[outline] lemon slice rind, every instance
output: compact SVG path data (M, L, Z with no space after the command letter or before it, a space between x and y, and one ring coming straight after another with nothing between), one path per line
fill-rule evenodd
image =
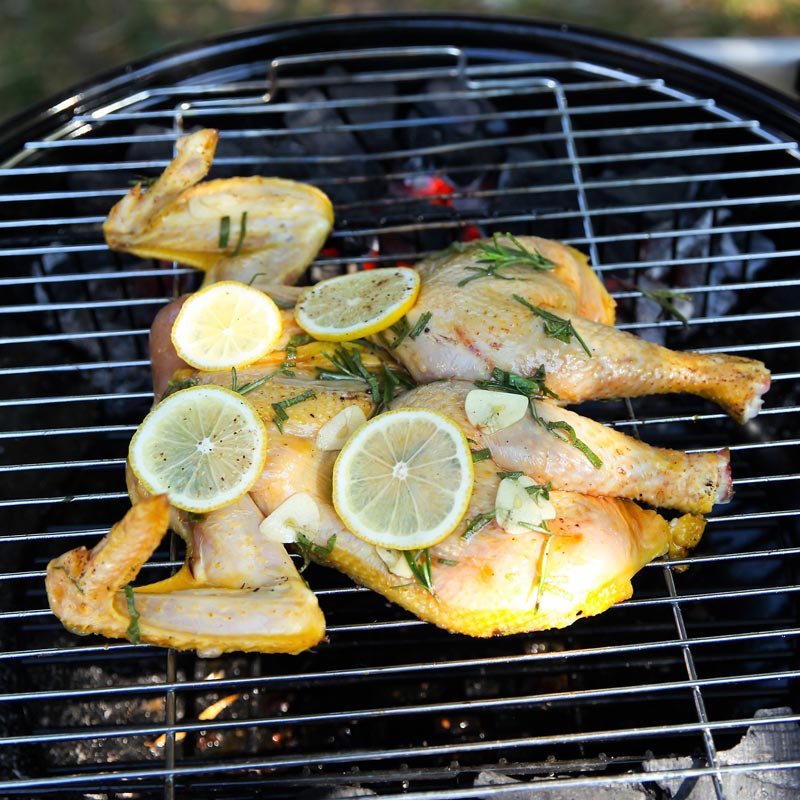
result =
M397 267L362 271L334 277L321 281L302 292L295 307L295 318L298 325L309 334L322 341L348 341L367 336L386 330L400 320L415 303L420 289L420 276L416 270L405 267Z
M129 449L129 461L132 471L147 491L153 494L167 494L172 505L183 510L202 514L233 503L249 490L263 471L266 456L268 437L264 424L251 404L239 394L223 387L212 385L199 385L175 392L155 406L142 422L132 438Z
M190 366L205 371L243 367L258 360L274 349L282 333L282 320L280 311L274 301L265 293L236 281L221 281L203 288L191 295L183 304L172 326L171 339L178 355Z
M399 409L382 413L365 423L348 439L336 460L333 473L333 504L344 525L357 537L374 545L390 549L411 550L427 548L445 539L458 525L466 513L472 493L474 474L470 448L462 429L448 417L428 409Z

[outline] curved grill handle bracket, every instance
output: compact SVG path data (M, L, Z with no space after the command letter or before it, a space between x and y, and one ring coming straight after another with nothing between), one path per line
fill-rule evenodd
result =
M417 47L375 48L318 53L309 55L278 57L269 62L267 69L267 88L262 100L269 102L274 99L279 89L287 86L320 86L321 82L319 72L304 80L302 73L308 67L318 68L325 63L359 65L366 68L363 72L353 72L347 77L350 82L368 82L374 80L374 67L380 68L382 80L419 79L421 72L430 71L436 75L453 77L468 85L466 53L460 48L453 46L415 46ZM387 69L387 62L410 59L418 62L409 68L399 66ZM427 63L434 59L443 59L444 65L435 67L426 64L426 69L420 70L419 62L423 58Z

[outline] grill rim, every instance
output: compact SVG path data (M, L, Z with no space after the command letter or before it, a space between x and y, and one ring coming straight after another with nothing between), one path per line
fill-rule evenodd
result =
M172 759L165 758L164 763L173 765L159 772L155 773L149 770L143 776L144 780L153 775L157 778L163 776L165 783L177 779L179 784L181 779L190 775L192 768L189 760L179 758L175 759L173 755ZM681 603L689 598L685 593L680 593L676 596L673 592L662 597L661 601L665 609L672 608L680 613ZM481 796L481 792L478 788L471 790L444 790L434 795L430 795L424 791L414 793L418 796ZM692 723L694 733L699 735L715 728L716 722L709 724L707 716L698 714L699 720ZM712 763L709 767L704 768L697 773L697 777L703 776L713 778L725 771ZM611 777L611 783L632 783L642 779L642 775L638 773L625 778ZM170 721L166 723L173 734L186 726L175 720L174 710L169 716ZM176 680L174 674L166 679L169 684L166 694L174 699L174 685ZM679 648L689 649L694 643L690 640L681 635ZM767 768L772 769L795 769L795 762L785 763L780 765ZM585 780L595 784L597 781L592 778L580 779L574 779L571 783L565 783L565 785L578 785L574 782ZM174 672L174 657L171 653L167 655L167 659L172 658L172 667L168 667L164 672ZM236 762L231 768L232 771L246 763L246 760ZM455 744L446 749L450 752L456 753L459 746ZM206 766L206 772L216 772L214 764ZM683 778L688 774L684 769L677 774ZM134 775L135 770L127 770L125 775ZM707 85L701 94L705 95L709 94ZM105 777L105 773L101 774L95 773L96 777ZM643 599L639 604L646 604L648 599ZM747 720L744 727L752 723L752 720ZM337 756L335 760L341 760L342 756ZM605 779L601 777L599 782L603 783ZM715 752L712 744L711 753ZM471 771L465 767L464 772ZM689 680L695 680L691 675ZM748 115L753 113L752 108ZM399 797L401 795L390 795ZM179 766L176 769L176 762Z
M441 44L474 49L500 57L553 50L552 41L557 38L559 52L575 60L594 59L623 70L635 64L644 77L663 78L701 96L724 94L726 106L749 117L757 104L761 123L800 139L800 102L751 78L719 65L655 42L585 26L510 16L489 16L427 12L422 14L374 14L333 16L317 19L283 21L236 31L183 44L113 68L78 83L15 114L0 124L0 152L23 151L26 140L42 129L68 123L72 117L111 100L119 91L144 90L167 70L176 73L175 82L189 78L198 70L208 71L205 60L213 61L232 51L270 45L275 51L264 55L265 62L288 53L292 55L330 52L330 43L337 43L336 50L363 49L359 44L373 34L385 36L390 32L397 47L405 44L394 35L412 34L416 44ZM494 45L487 47L480 40L486 38L489 30ZM321 51L315 45L320 39L329 45ZM503 37L498 46L495 37Z

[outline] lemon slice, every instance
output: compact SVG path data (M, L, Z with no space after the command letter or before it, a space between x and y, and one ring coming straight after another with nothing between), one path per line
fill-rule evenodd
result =
M400 267L367 270L326 279L304 290L299 297L295 310L295 318L299 326L315 338L325 341L347 341L377 333L388 328L400 320L415 303L420 287L420 277L417 271L411 268Z
M267 433L264 424L254 409L244 397L228 389L213 385L201 385L178 391L159 403L145 418L130 441L129 456L131 470L151 494L167 493L173 506L191 512L204 513L234 502L247 492L262 472L267 448Z
M351 532L367 542L389 549L423 549L441 541L454 530L466 512L471 497L473 482L473 464L469 445L460 427L447 417L426 409L399 409L378 415L364 424L348 439L336 460L333 472L333 500L336 511Z
M245 366L257 360L273 350L282 332L282 321L280 311L272 299L262 292L237 281L223 281L208 286L191 295L185 302L175 320L171 333L172 342L179 356L190 365L200 370L214 370Z

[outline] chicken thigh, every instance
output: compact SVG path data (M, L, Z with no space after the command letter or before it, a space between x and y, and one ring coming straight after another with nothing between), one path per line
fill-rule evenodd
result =
M484 379L496 368L528 377L544 366L548 386L563 403L679 392L694 394L717 403L736 420L743 423L757 414L770 383L770 373L761 362L735 356L672 351L613 327L613 302L585 263L568 247L533 237L520 237L516 242L539 261L536 267L520 259L498 269L486 254L487 243L477 243L425 260L416 266L422 277L422 289L413 310L406 316L412 328L424 315L428 318L421 335L404 338L391 351L418 382L426 382L443 378ZM509 247L508 240L500 239L494 244Z

